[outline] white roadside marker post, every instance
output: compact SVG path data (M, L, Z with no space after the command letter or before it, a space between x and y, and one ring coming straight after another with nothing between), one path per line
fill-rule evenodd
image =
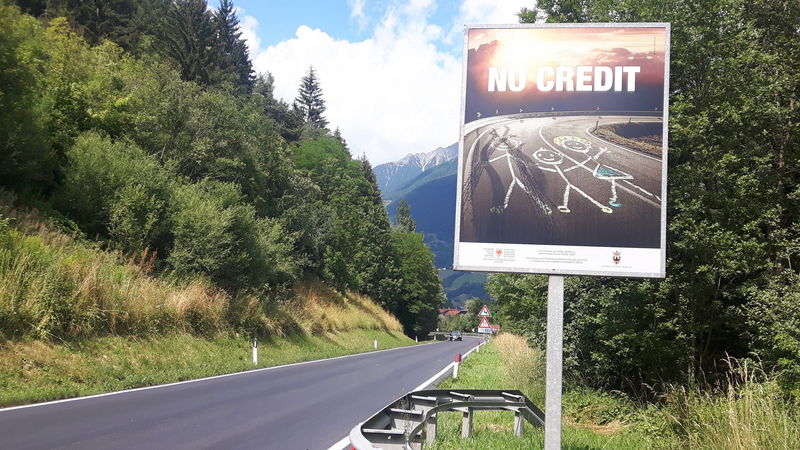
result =
M460 353L456 353L455 361L453 371L453 378L457 380L458 374L458 372L462 357Z
M377 351L378 347L378 343L377 339L374 339L374 349L376 349Z
M549 276L547 313L546 373L545 412L545 450L556 450L561 449L562 380L563 336L563 312L564 276Z
M258 348L257 339L254 337L252 340L252 356L253 364L257 366L258 360Z

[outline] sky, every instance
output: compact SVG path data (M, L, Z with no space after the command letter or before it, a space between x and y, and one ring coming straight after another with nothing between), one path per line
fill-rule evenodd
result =
M355 158L365 154L374 166L397 160L410 153L426 152L455 143L459 132L464 24L505 24L518 22L517 14L523 6L534 7L534 0L234 0L243 35L248 45L256 73L271 73L275 78L275 94L289 103L295 98L301 80L312 64L319 78L327 108L326 115L331 130L339 128ZM219 0L210 0L210 6L216 8Z

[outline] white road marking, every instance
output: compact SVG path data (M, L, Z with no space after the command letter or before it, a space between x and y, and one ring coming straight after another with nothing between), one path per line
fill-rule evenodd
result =
M420 344L375 351L371 351L322 359L268 367L196 379L131 389L71 398L38 403L2 408L0 408L0 414L4 412L21 409L37 407L56 404L79 401L109 396L162 388L223 378L256 373L296 366L312 364L370 354L393 351L424 345L429 345L437 342L429 342L431 343Z
M452 371L455 362L452 362L434 375L410 391L411 392L422 390L429 386L448 371ZM329 446L327 450L343 450L346 446L350 444L349 435L348 435L330 446ZM485 344L485 341L466 352L462 357L465 358L480 346ZM364 422L360 422L355 426L360 426ZM375 414L373 414L367 417L371 417Z

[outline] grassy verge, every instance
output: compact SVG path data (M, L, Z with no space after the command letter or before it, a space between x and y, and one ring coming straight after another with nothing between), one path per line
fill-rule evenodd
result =
M402 327L396 319L369 299L350 292L340 293L313 277L274 288L274 292L229 294L202 278L176 279L168 274L158 275L153 270L154 256L146 251L140 255L127 255L99 248L97 244L69 236L39 217L37 211L15 210L10 199L0 190L0 340L41 339L70 341L103 336L147 336L176 333L212 336L240 331L263 336L285 336L299 334L316 334L357 329L400 331Z
M622 449L657 448L753 449L791 449L800 439L800 418L797 406L784 398L774 382L755 378L744 367L739 382L732 382L726 392L707 392L676 387L667 387L662 403L641 405L632 401L622 394L610 394L587 388L568 389L563 395L563 420L562 447L569 449L617 448ZM457 380L449 379L440 383L440 388L521 389L539 408L544 409L544 359L542 353L528 347L522 338L505 334L500 336L479 353L472 353L462 367ZM512 433L513 414L509 412L480 412L475 415L473 437L465 440L460 438L460 414L447 412L439 418L439 433L434 449L481 449L485 448L526 449L543 448L543 432L527 423L523 437L515 438Z
M622 146L660 157L662 153L661 138L660 133L656 135L648 134L644 131L639 129L650 125L651 124L629 123L624 123L620 124L612 124L600 126L592 130L592 134L606 140Z
M541 353L530 348L520 339L509 340L509 335L501 335L478 353L472 353L462 366L457 380L448 379L441 382L439 388L520 389L540 408L544 410L543 369ZM480 412L475 415L473 437L465 440L460 438L461 417L456 413L447 413L440 416L437 442L432 449L482 449L486 448L525 449L543 448L544 440L542 430L525 423L525 431L521 439L513 436L513 412ZM564 396L565 416L562 442L563 448L611 448L636 449L652 447L654 443L649 438L617 424L598 425L591 420L586 423L577 424L572 415L580 409L579 405L589 403L585 393L568 393ZM591 415L584 411L583 416ZM570 405L579 407L571 409Z
M253 369L250 341L244 337L203 338L182 333L141 339L116 336L104 337L59 344L36 340L18 342L10 341L0 344L0 407L86 395L198 378ZM298 335L261 341L259 345L259 368L370 351L373 347L373 339L378 339L380 349L410 345L414 342L401 333L384 330L356 330L351 332L325 333L318 335Z
M252 369L250 336L260 337L259 363L262 367L370 351L377 337L381 349L414 344L403 332L398 320L368 298L349 292L338 292L316 278L307 278L276 288L276 292L231 295L201 278L179 280L154 274L152 257L147 254L127 255L103 249L96 244L63 233L32 211L15 210L0 190L0 407L165 383Z

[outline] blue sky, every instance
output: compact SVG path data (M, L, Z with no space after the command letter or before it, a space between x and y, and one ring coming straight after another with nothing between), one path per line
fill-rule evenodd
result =
M354 156L366 155L374 165L397 160L410 153L426 152L456 142L459 130L461 83L462 28L465 23L513 23L517 21L516 14L522 6L532 7L536 2L529 0L299 0L289 1L263 0L233 0L255 69L260 73L271 72L275 78L275 93L289 103L294 99L301 78L312 64L320 77L331 129L339 127ZM209 6L218 7L218 0L209 0Z
M323 30L334 38L355 41L368 38L370 34L370 27L385 14L387 7L403 3L383 0L363 1L362 15L354 16L352 5L359 3L354 1L338 0L323 1L319 0L297 0L291 1L269 0L234 0L234 5L242 10L245 15L256 18L259 23L259 37L263 45L269 46L293 37L298 26L302 25ZM444 26L450 25L457 16L461 2L457 0L436 1L429 22ZM219 0L211 0L208 4L216 8L219 4ZM458 47L452 46L451 50L460 51Z

